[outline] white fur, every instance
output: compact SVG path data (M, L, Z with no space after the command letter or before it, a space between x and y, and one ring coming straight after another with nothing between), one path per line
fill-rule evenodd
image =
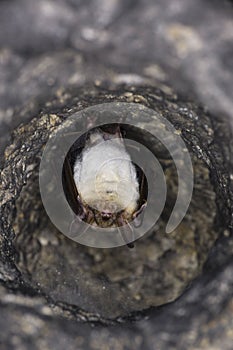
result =
M119 138L115 138L105 141L101 131L97 130L91 134L90 139L87 143L82 153L82 160L77 159L74 166L74 180L81 198L84 202L100 211L105 210L109 210L113 212L125 209L130 213L134 212L137 206L137 202L139 198L139 187L135 168L131 161L130 155L126 151L123 139Z

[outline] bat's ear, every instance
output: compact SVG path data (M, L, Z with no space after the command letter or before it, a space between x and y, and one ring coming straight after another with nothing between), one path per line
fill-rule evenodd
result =
M142 223L144 215L144 210L147 204L146 201L133 215L133 223L134 227L140 227Z

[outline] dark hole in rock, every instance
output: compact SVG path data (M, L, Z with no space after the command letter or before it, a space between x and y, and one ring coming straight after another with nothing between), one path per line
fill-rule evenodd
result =
M11 185L15 183L15 193L10 190L4 196L3 204L10 201L11 211L16 214L11 219L15 234L14 247L15 264L22 276L22 280L39 293L44 293L50 302L56 305L62 305L59 312L63 315L63 310L70 308L78 319L81 310L86 312L87 318L95 317L100 320L125 318L140 311L170 302L176 299L202 271L209 252L218 237L222 232L222 225L218 217L218 208L216 204L216 194L210 179L210 169L206 150L213 142L212 126L208 115L200 108L189 102L180 102L173 96L167 96L157 90L143 88L143 90L134 91L130 96L131 102L135 95L140 102L148 105L168 118L182 135L191 154L194 170L194 192L190 207L182 223L170 234L165 233L165 225L176 197L177 189L177 178L176 169L165 148L158 142L146 138L145 144L151 148L161 162L168 185L168 196L164 212L156 228L136 242L134 249L129 250L126 246L112 249L99 249L81 246L65 237L50 223L41 203L38 182L38 169L42 150L50 134L73 112L79 109L82 102L82 90L79 96L81 103L72 105L72 97L67 102L69 112L65 109L54 115L51 110L43 113L24 126L20 126L15 132L12 145L8 147L5 156L6 160L3 176ZM128 91L123 89L111 93L109 100L113 99L120 101L128 101ZM103 98L97 89L93 89L89 105L108 101L108 97ZM135 132L126 129L126 133L135 137ZM161 94L160 100L155 97Z

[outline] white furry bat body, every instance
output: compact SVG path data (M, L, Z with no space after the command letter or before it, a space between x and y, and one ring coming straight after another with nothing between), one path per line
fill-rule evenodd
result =
M104 132L99 129L95 129L90 135L82 152L82 158L78 157L74 165L74 180L82 203L98 211L102 215L103 221L117 215L117 213L122 212L125 220L129 221L138 206L138 201L140 196L139 191L139 186L135 167L132 162L130 156L126 150L123 139L119 131L115 134L111 134Z

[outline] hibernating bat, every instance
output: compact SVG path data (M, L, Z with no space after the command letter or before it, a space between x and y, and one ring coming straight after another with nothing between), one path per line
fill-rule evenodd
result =
M145 176L141 169L133 164L129 153L127 152L121 130L118 124L113 124L92 129L73 145L66 157L63 169L63 185L67 199L77 217L76 226L78 232L78 221L82 220L91 225L105 228L108 227L118 227L123 237L131 237L130 241L133 240L133 226L139 226L141 222L141 214L146 204L146 185ZM125 238L126 242L130 240Z

